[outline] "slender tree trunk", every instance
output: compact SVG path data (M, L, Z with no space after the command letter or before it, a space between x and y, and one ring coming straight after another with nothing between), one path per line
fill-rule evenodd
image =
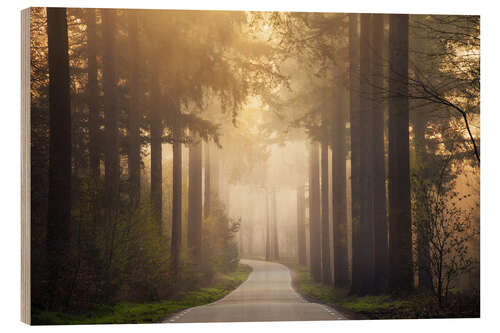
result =
M336 95L337 101L337 108L334 112L334 128L332 150L332 187L333 203L332 207L333 211L334 263L334 282L336 287L349 287L348 264L347 239L347 213L346 190L346 113L345 92L343 87L338 87Z
M69 250L69 246L71 215L71 123L69 66L67 21L65 8L47 8L48 59L49 67L49 109L50 119L49 128L50 132L49 141L49 178L46 246L47 250L49 307L54 308L61 302L64 295L60 295L61 285Z
M390 29L389 36L390 54L389 58L390 62L389 89L391 98L389 104L389 197L390 249L390 287L393 292L405 292L411 290L413 286L411 232L410 195L409 160L409 135L408 72L408 15L392 14L390 18Z
M305 209L304 186L298 186L297 189L297 241L298 257L298 261L300 265L307 265L306 251L305 216Z
M277 214L276 195L276 191L274 188L272 191L272 209L273 231L273 238L272 245L273 259L278 260L279 260L280 256L279 251L279 241L278 237L277 218Z
M179 135L177 135L173 144L173 180L172 203L172 241L171 245L172 267L175 275L177 276L179 267L182 236L182 147L178 139ZM180 131L177 127L176 132Z
M218 200L219 198L220 176L220 164L219 157L220 159L219 148L215 145L213 145L213 149L211 151L211 164L212 168L211 173L210 171L212 181L211 184L211 191L214 199Z
M266 193L265 192L266 206L266 252L265 257L266 255L266 261L269 261L271 258L270 229L270 218L269 199L268 191L269 190L265 189Z
M90 177L96 181L100 174L100 160L99 137L99 119L98 86L97 71L96 46L97 42L96 27L96 9L87 9L87 42L88 64L88 97L89 119L89 161Z
M138 80L139 65L138 28L137 15L135 11L130 11L128 15L129 41L129 54L131 57L129 65L130 74L129 79L130 98L128 118L128 163L129 185L129 194L132 208L137 208L140 200L140 128L139 130L140 114L139 102L140 94L140 86Z
M313 142L310 149L310 163L309 186L309 205L310 245L310 268L313 279L318 282L322 280L321 271L321 221L320 198L319 171L319 148L317 143Z
M120 175L119 152L118 110L117 106L116 83L115 65L116 59L114 52L115 48L115 14L113 9L102 9L102 20L104 43L103 70L104 99L105 147L105 211L109 236L107 249L107 263L108 275L112 263L115 238L116 226L118 220L120 197L119 189ZM106 278L110 279L111 275Z
M190 250L194 263L201 264L201 251L202 207L202 144L198 137L194 134L194 142L190 145L189 152L189 169L188 216L188 247Z
M359 98L359 74L359 62L360 58L359 53L359 44L358 14L349 14L349 51L350 65L349 69L350 81L350 126L351 148L351 187L352 233L352 278L351 293L356 294L361 290L362 274L362 269L360 231L360 215L361 201L360 178L360 169L361 149L360 142L361 132Z
M210 150L210 146L209 142L206 142L204 146L205 146L205 181L204 204L204 208L203 206L204 213L204 217L207 218L210 214L212 184L211 179L211 163Z
M373 152L372 148L373 132L373 115L370 84L370 60L371 46L370 44L371 14L361 14L360 49L360 127L361 134L360 147L361 154L360 161L361 168L360 171L360 227L360 239L361 279L361 285L358 294L364 295L373 291L374 281L374 208L373 203L374 199L373 192Z
M163 233L162 212L162 140L163 126L161 116L161 99L162 99L159 79L157 70L153 69L152 72L152 91L151 96L153 103L151 110L150 122L151 148L151 202L155 221L159 227L160 233Z
M387 227L386 196L386 184L384 132L384 107L383 103L373 90L372 96L373 120L373 137L372 141L373 161L374 225L374 235L375 255L374 259L375 279L375 291L382 292L386 290L388 278L388 250ZM382 87L384 79L382 55L380 51L383 47L383 42L384 26L383 28L384 15L380 14L372 14L372 54L371 65L373 87Z
M328 144L324 140L321 144L321 243L322 251L321 256L322 260L322 282L326 284L331 283L330 253L329 226L329 201L328 162Z

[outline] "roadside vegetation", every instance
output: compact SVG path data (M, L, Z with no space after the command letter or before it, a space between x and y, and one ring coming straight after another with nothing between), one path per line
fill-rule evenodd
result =
M90 324L110 324L133 323L153 323L161 321L169 315L175 312L180 311L185 309L210 303L222 298L237 287L246 280L252 269L249 265L239 264L237 268L234 272L226 273L217 273L210 284L198 289L180 292L174 297L165 301L146 303L137 303L123 302L112 305L93 305L88 311L81 313L71 313L44 311L33 311L33 325L40 325Z
M345 314L349 319L405 319L414 318L479 318L479 298L463 294L457 291L451 292L447 307L440 307L437 299L431 294L417 291L404 295L381 294L377 295L357 296L349 293L349 289L342 289L316 282L312 279L307 267L291 263L284 263L292 270L294 289L309 300L330 305Z

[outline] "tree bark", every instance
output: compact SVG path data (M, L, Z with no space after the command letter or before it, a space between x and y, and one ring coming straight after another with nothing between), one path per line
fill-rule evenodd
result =
M96 181L100 174L100 160L99 137L99 106L98 99L99 95L98 90L96 47L97 42L96 25L96 9L87 9L87 42L88 64L88 100L89 118L88 122L89 130L89 161L90 177Z
M128 161L129 189L130 203L133 208L137 208L140 200L140 133L139 124L141 115L139 105L140 93L138 80L139 64L138 27L138 18L135 11L129 11L128 16L129 42L129 51L130 57L129 69L130 73L129 80L130 97L128 117Z
M306 251L305 218L305 209L304 186L298 186L297 189L297 241L298 257L298 261L300 265L307 265Z
M359 44L358 14L349 14L349 53L350 63L349 67L350 101L350 120L351 156L351 187L352 235L352 277L351 292L356 295L361 288L362 275L361 274L361 265L360 218L361 197L360 188L360 169L361 149L360 142L361 132L360 128L359 87L359 63L360 59L359 52Z
M153 68L152 71L152 89L151 98L153 102L150 118L151 152L151 201L154 219L159 227L160 233L163 233L162 212L162 141L163 125L161 115L161 98L162 100L158 71Z
M321 233L320 229L321 227L320 193L319 176L319 148L317 143L313 142L310 149L309 197L309 214L310 236L310 268L312 277L316 281L321 281L321 250L320 246L321 238L320 239Z
M279 260L280 256L279 251L279 242L278 235L277 220L277 216L276 195L276 191L274 188L272 191L272 213L273 229L272 236L273 234L272 247L272 255L273 259L278 260Z
M105 149L105 210L107 225L109 236L107 250L107 269L110 269L113 257L113 253L115 238L116 226L118 219L120 199L119 186L120 179L119 148L118 114L116 88L116 79L115 68L116 58L114 53L115 47L115 14L113 9L102 9L102 20L104 43L103 68L104 104L104 115L105 131L104 136L106 144ZM108 276L109 280L112 277Z
M328 145L324 140L321 144L321 243L322 251L321 255L322 269L322 282L326 284L330 284L332 279L331 275L330 260L330 251L329 228L329 201L328 162Z
M177 138L176 138L173 144L173 179L172 202L172 239L171 248L172 266L175 276L177 276L179 267L182 236L182 151L181 144ZM181 130L177 129L175 130L178 132Z
M333 217L334 271L334 283L336 287L348 287L349 283L348 268L347 235L347 213L346 190L346 113L345 92L343 87L338 87L336 93L337 107L334 111L334 120L333 124L334 128L332 144L332 201Z
M266 210L266 251L265 256L267 261L271 260L271 246L270 241L271 243L270 231L271 233L270 224L270 219L269 198L268 191L269 190L265 189Z
M360 150L361 154L360 159L360 209L360 224L359 228L360 236L361 284L357 294L364 295L373 291L374 281L374 227L373 166L373 152L372 148L373 134L373 115L370 84L371 79L370 74L370 60L371 46L370 44L371 14L361 14L360 47L360 135Z
M49 132L49 178L48 201L47 230L46 245L47 249L49 308L55 308L63 296L58 293L61 281L65 273L65 266L69 249L70 228L71 220L71 122L69 66L67 21L65 8L47 8L48 59L49 69Z
M202 143L197 136L193 136L194 140L189 149L189 171L188 210L188 247L194 263L199 265L201 262L201 248L202 210Z
M374 262L375 292L382 292L386 290L388 278L388 251L387 228L386 195L386 184L384 130L384 106L379 96L375 96L375 91L372 91L373 127L372 150L373 152L373 172L374 234L374 241L375 251ZM384 16L381 14L372 14L372 57L371 59L372 85L376 87L382 87L384 79L382 56L380 52L383 47L383 28Z
M393 292L407 292L413 288L411 237L410 191L409 164L409 139L408 70L408 15L398 14L391 14L390 19L389 45L390 49L389 58L390 62L389 89L391 97L389 105L389 216L390 234L389 238L390 246L390 287Z
M206 142L204 146L205 146L205 179L204 200L204 204L203 209L204 217L206 218L210 215L211 203L212 180L211 177L211 163L210 150L210 146L209 142Z

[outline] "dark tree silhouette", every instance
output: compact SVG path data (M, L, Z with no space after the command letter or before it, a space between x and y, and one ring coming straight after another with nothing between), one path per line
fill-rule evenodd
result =
M322 281L323 283L327 284L331 283L332 277L331 278L330 258L329 215L329 185L328 176L329 172L328 167L328 145L324 140L321 144L321 216L321 245Z
M49 273L48 282L49 307L54 308L61 305L62 295L58 293L59 285L64 277L70 236L71 211L71 127L69 61L68 52L68 36L66 12L66 8L47 8L48 59L49 69L49 111L50 115L49 134L49 182L46 244L47 250L47 265Z
M127 130L128 138L128 162L129 192L130 200L132 207L137 208L140 200L140 126L141 111L139 105L141 89L139 82L139 55L138 34L138 13L131 10L128 14L129 48L129 53L130 57L129 64L129 91L130 97L128 117L128 126Z
M405 292L411 290L413 285L412 262L410 196L409 144L409 129L408 78L408 15L390 15L389 45L390 51L389 58L390 62L389 89L392 97L389 101L389 189L389 202L390 280L390 289L395 292Z
M351 150L351 187L352 235L352 277L351 292L356 294L361 289L362 273L362 268L360 234L360 215L361 203L360 180L360 166L361 154L360 137L361 131L359 101L359 44L358 14L349 14L349 57L350 61L349 68L350 112L350 128Z
M336 87L336 102L334 111L332 146L332 181L333 236L334 258L334 283L336 287L349 287L348 264L349 261L347 249L347 213L346 190L346 105L345 101L346 97L345 91L343 87Z
M304 186L298 186L296 192L297 190L297 245L298 261L300 265L307 265L306 251L306 247L305 218L305 203L304 190Z
M377 98L372 91L372 116L373 136L372 141L373 163L373 185L374 225L374 265L375 291L382 292L387 288L388 252L387 227L386 200L386 184L384 130L384 106L383 101ZM383 56L380 52L384 46L383 40L384 32L384 15L378 14L372 14L371 43L372 54L371 61L371 82L377 86L382 86L384 78L383 65Z
M310 148L309 183L309 209L310 243L310 268L313 279L317 281L321 281L321 240L320 236L321 224L320 196L319 173L319 148L317 143L313 142Z
M198 137L194 135L193 141L189 147L189 168L188 211L188 233L187 244L194 263L201 264L202 218L202 166L202 143Z

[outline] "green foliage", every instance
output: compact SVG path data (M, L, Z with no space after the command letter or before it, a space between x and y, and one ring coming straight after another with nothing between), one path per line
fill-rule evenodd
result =
M376 295L358 296L350 294L348 289L341 289L315 282L311 277L308 268L295 264L286 263L288 267L292 269L294 273L294 283L298 292L307 298L313 301L332 305L336 307L341 307L351 313L351 318L360 315L365 318L376 319L419 318L428 318L479 317L479 294L471 294L467 295L459 292L450 292L448 307L444 308L440 307L435 297L431 294L423 292L414 293L404 296L395 296L386 294Z
M246 280L251 271L250 267L246 265L240 264L235 271L227 274L218 274L211 285L205 288L201 288L178 295L176 299L149 303L138 303L122 302L115 305L99 305L93 304L88 311L81 313L67 313L43 311L37 310L33 311L33 325L83 324L109 324L132 323L148 323L157 322L163 319L170 314L191 307L198 306L213 302L223 297Z

